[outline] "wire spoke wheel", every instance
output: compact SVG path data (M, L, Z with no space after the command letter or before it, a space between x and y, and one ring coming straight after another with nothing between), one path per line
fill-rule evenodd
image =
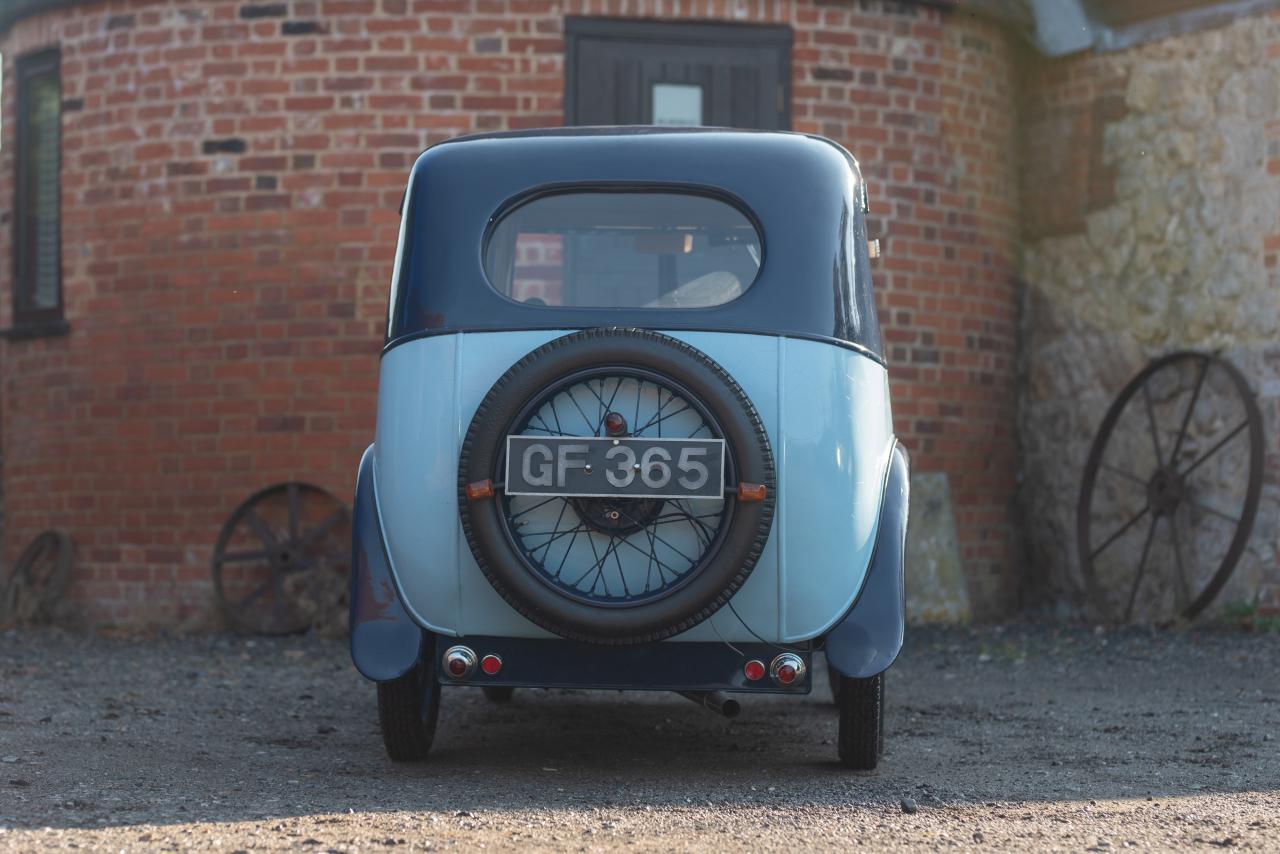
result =
M1246 380L1232 364L1210 354L1178 352L1152 362L1126 386L1107 412L1090 451L1078 504L1077 543L1086 585L1094 606L1110 621L1158 624L1195 617L1215 598L1237 564L1250 537L1261 494L1264 460L1262 417Z
M565 334L531 351L500 376L477 407L458 454L458 513L475 564L499 595L527 620L564 638L588 643L633 644L657 641L686 631L723 607L744 584L765 548L774 515L775 467L767 433L749 397L723 367L689 343L649 330L604 327ZM681 490L661 489L676 470L659 462L661 455L622 456L590 480L571 486L561 472L551 478L561 489L510 491L543 493L515 496L508 492L506 454L513 435L530 445L542 439L564 448L591 437L617 440L617 447L677 443L714 445L723 455L723 480L693 496L695 478L680 482ZM629 492L624 488L637 477L648 488ZM589 464L582 464L582 479L593 475ZM630 466L629 479L617 467ZM557 454L553 472L563 464Z
M325 490L305 483L289 482L269 487L251 496L234 511L219 535L211 562L216 598L228 621L242 631L268 635L292 634L309 628L330 629L345 613L350 562L351 523L348 508Z
M501 515L506 535L527 567L539 580L571 599L601 607L629 607L668 595L694 576L716 551L732 516L733 502L724 499L619 497L598 498L503 495ZM706 407L671 379L637 368L602 367L572 374L536 395L514 421L513 434L586 437L615 436L671 438L724 438L723 430ZM734 482L733 461L726 459L726 480Z

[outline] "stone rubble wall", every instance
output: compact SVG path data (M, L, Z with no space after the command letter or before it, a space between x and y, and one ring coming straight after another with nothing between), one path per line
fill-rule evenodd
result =
M1149 359L1179 349L1218 351L1244 373L1257 395L1265 424L1267 457L1262 501L1250 546L1213 608L1244 602L1272 611L1280 606L1280 264L1280 12L1115 53L1093 53L1038 65L1023 94L1028 125L1023 152L1024 249L1020 267L1027 287L1023 309L1019 433L1022 449L1022 503L1032 584L1039 600L1065 616L1087 613L1075 541L1076 502L1090 443L1110 402Z

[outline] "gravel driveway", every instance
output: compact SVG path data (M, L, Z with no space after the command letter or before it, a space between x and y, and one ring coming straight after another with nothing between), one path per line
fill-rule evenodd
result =
M64 850L375 851L505 848L541 850L915 849L948 847L1091 851L1233 847L1280 851L1280 636L1226 632L1098 633L1086 629L1018 626L962 631L915 630L889 679L888 753L878 773L847 773L834 763L835 716L823 681L807 699L750 700L737 720L725 721L672 694L524 691L507 706L490 705L472 688L446 692L433 759L423 766L393 766L382 754L371 687L352 670L342 643L309 638L268 641L220 637L136 640L42 632L0 635L0 851Z

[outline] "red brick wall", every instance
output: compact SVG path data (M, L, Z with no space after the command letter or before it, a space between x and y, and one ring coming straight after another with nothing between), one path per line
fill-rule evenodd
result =
M889 252L877 270L898 425L919 469L950 473L964 554L979 615L1004 609L1016 591L1009 506L1014 480L1013 358L1015 345L1013 55L1002 31L959 14L901 3L483 0L112 0L24 19L0 38L7 79L18 54L56 43L63 49L63 285L70 336L2 344L4 552L9 561L34 533L49 526L69 530L81 547L75 597L90 621L198 622L210 614L209 557L219 526L242 497L271 482L300 477L349 496L359 453L372 436L377 361L401 189L414 156L425 146L463 132L560 124L562 120L564 14L613 14L788 23L794 28L793 126L842 140L858 157L870 181L876 224ZM7 86L0 162L0 270L9 271L14 87ZM8 324L8 294L0 302L0 324Z

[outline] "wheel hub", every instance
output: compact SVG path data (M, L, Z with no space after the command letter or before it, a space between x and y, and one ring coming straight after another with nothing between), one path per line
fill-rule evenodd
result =
M1153 475L1147 486L1148 503L1157 516L1172 515L1185 494L1185 485L1181 477L1172 468L1162 468Z
M584 523L599 532L609 536L624 536L643 529L653 522L659 514L665 499L655 498L577 498L572 501L575 510Z

